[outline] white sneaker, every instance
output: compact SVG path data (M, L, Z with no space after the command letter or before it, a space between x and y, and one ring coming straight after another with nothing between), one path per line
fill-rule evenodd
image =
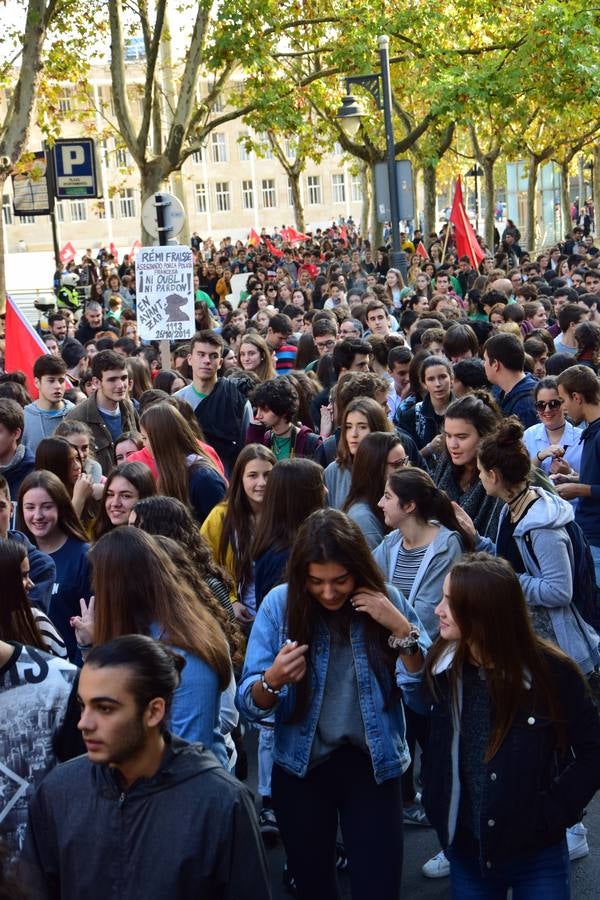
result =
M422 874L429 878L438 878L447 877L450 873L450 863L442 849L422 866Z
M587 829L581 821L566 830L566 836L570 860L573 861L586 857L589 853L589 846L587 840Z

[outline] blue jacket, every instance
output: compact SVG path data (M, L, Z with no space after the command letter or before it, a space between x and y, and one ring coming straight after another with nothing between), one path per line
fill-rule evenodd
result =
M24 544L26 548L30 566L30 578L34 585L29 591L29 597L32 603L44 611L48 611L53 587L56 580L56 567L52 557L38 550L21 531L8 531L7 538Z
M433 639L437 636L439 629L437 618L434 613L434 609L441 600L443 582L453 562L463 554L462 542L459 534L441 525L439 532L429 546L418 570L408 600L409 605L414 608L417 615L424 625L429 635ZM393 583L393 577L400 545L400 532L396 530L384 538L382 542L373 550L373 556L388 582Z
M379 684L368 662L364 633L360 614L351 625L351 639L365 735L377 784L396 777L406 770L411 761L405 738L405 722L402 702L397 702L387 711ZM289 723L295 700L295 689L291 684L284 687L275 706L274 761L291 774L301 778L306 775L321 708L329 660L330 636L325 623L321 623L309 651L310 661L308 669L311 680L312 700L308 713L302 721ZM269 592L259 609L250 634L242 676L237 695L238 709L247 720L258 722L273 714L273 709L262 709L255 704L251 693L253 685L273 662L288 637L286 622L287 585L280 585ZM427 634L414 611L391 585L387 585L388 597L421 632L420 643L424 654L430 644ZM418 690L421 676L408 673L399 658L396 671L397 679L409 694L412 685Z
M507 393L500 391L498 398L501 409L504 416L514 415L518 417L525 429L539 422L534 404L534 391L537 381L530 373L526 373L524 377Z
M559 757L555 727L536 706L534 695L528 697L516 716L500 748L484 768L480 826L480 864L482 871L491 871L523 854L530 854L562 841L566 828L581 820L583 809L600 786L600 722L591 696L580 676L571 665L553 657L547 656L556 695L565 719L566 757ZM444 849L451 846L455 835L460 804L460 724L463 700L462 679L457 680L457 709L453 702L449 670L454 658L455 644L449 644L446 653L440 657L434 670L436 700L428 702L411 687L405 699L416 712L429 714L430 732L422 770L424 807ZM528 693L532 683L524 672L524 683Z
M554 494L549 493L539 488L533 488L540 498L517 524L514 531L514 539L521 555L526 572L518 576L527 603L530 607L539 606L547 608L558 645L564 652L575 660L585 673L589 673L600 661L598 650L598 635L580 616L572 603L573 579L573 554L570 539L565 527L574 518L571 504ZM495 553L495 544L488 538L479 537L476 549ZM529 532L536 559L531 556L525 537ZM506 504L501 511L499 529L509 510Z
M582 446L581 460L579 472L581 484L591 485L591 495L587 497L580 497L577 507L576 520L584 532L590 544L600 548L600 419L596 419L584 430L581 438Z

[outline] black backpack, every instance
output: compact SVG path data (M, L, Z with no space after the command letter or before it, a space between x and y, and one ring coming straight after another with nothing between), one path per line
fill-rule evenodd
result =
M582 618L598 632L600 628L600 595L596 582L594 561L587 538L577 522L571 521L565 527L570 540L573 552L573 594L572 601ZM524 538L528 551L538 567L539 564L532 545L531 532L526 532Z

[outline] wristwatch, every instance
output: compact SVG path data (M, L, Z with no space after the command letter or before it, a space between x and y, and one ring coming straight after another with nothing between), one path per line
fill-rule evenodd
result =
M392 634L388 638L388 645L393 649L397 650L398 654L404 656L409 656L416 655L420 650L418 640L420 636L420 631L416 628L412 628L407 636L400 638Z

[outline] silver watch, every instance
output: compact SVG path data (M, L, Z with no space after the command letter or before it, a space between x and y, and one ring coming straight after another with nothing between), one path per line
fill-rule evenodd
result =
M420 650L418 641L420 636L420 630L413 627L407 636L400 638L394 635L388 636L388 645L393 649L397 650L398 654L407 656L416 655Z

